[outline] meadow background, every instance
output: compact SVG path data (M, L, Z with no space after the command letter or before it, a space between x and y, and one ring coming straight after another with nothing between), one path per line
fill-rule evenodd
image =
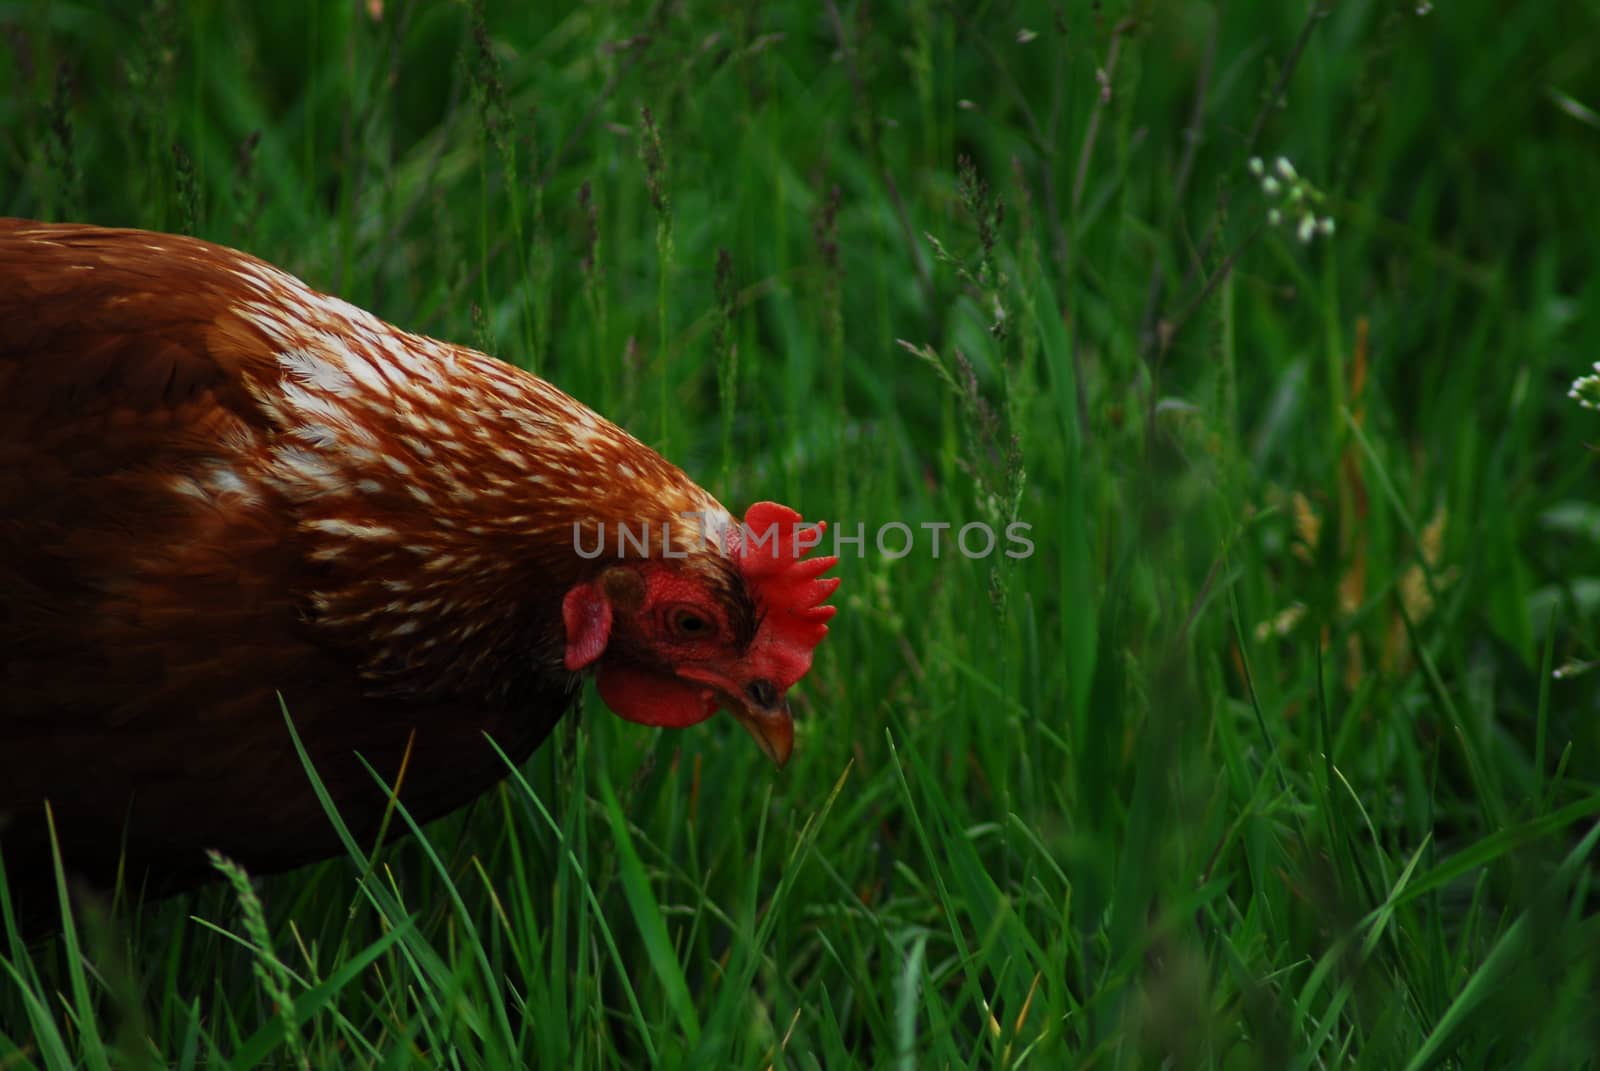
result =
M1600 420L1565 394L1600 355L1600 7L1592 2L978 2L823 0L530 3L0 3L0 212L188 232L253 252L406 328L478 346L544 374L668 454L735 509L769 496L840 524L1031 523L1032 557L971 560L950 551L845 558L837 624L798 694L796 759L777 773L728 718L675 734L620 723L592 696L524 769L467 811L367 854L163 903L85 907L63 939L26 947L0 910L0 1068L1059 1068L1580 1067L1600 1053L1599 721L1600 500L1590 451Z

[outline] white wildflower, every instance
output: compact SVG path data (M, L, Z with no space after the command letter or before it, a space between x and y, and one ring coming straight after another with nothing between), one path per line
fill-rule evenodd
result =
M1575 380L1569 389L1568 397L1577 401L1579 405L1587 409L1600 409L1600 375L1586 375ZM1600 364L1595 367L1600 368Z

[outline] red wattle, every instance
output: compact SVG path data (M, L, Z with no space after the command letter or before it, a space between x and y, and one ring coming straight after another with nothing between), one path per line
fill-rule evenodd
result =
M604 702L617 715L640 724L679 728L699 723L717 712L717 699L703 686L690 684L673 677L630 666L602 666L597 673L597 687Z

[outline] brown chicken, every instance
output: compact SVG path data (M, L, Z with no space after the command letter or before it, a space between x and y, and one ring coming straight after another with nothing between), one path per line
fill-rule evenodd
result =
M360 834L374 830L387 798L355 757L358 752L391 783L406 764L398 798L423 822L467 803L507 773L485 733L515 761L529 755L575 698L581 671L594 671L602 699L621 717L650 726L690 726L724 707L749 729L769 758L784 763L793 739L785 692L807 672L831 614L831 557L804 557L822 530L772 502L752 505L741 524L675 466L546 381L475 351L403 332L254 258L186 236L0 219L0 854L23 897L51 878L43 802L49 800L67 868L103 886L123 862L130 887L166 891L198 881L214 847L265 873L330 855L338 846L290 741L285 708L346 821Z

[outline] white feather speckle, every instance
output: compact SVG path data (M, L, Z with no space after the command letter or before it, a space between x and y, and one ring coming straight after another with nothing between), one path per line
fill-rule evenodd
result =
M379 525L363 524L338 518L320 518L308 522L307 527L325 533L350 539L371 540L391 540L398 537L398 533L392 528Z

